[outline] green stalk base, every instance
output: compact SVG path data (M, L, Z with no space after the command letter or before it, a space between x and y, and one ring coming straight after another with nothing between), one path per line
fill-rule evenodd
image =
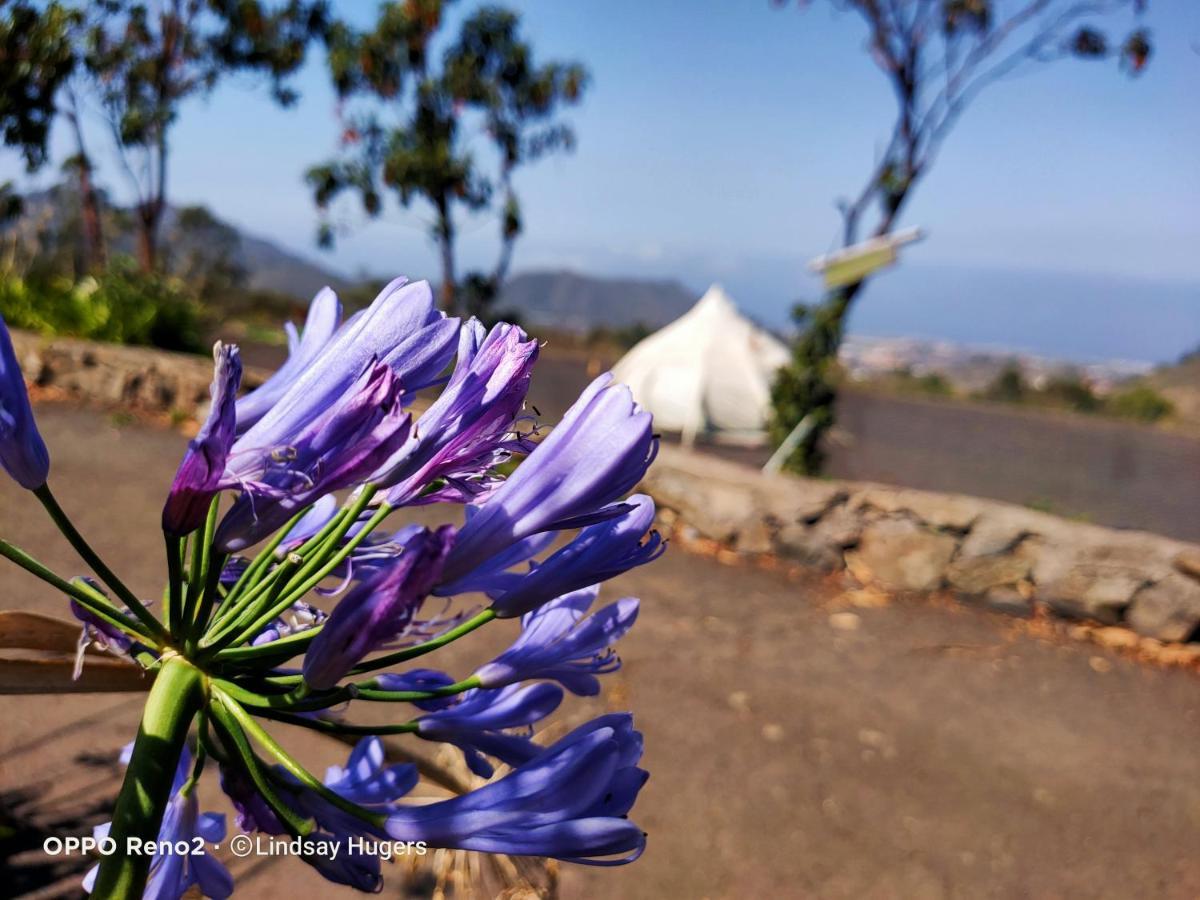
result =
M139 900L142 896L152 857L145 854L126 854L129 838L139 838L143 841L157 841L164 812L170 798L175 774L191 723L204 702L206 688L203 674L183 658L174 656L164 663L149 694L129 765L116 803L110 836L116 843L116 852L102 860L92 896L106 900Z

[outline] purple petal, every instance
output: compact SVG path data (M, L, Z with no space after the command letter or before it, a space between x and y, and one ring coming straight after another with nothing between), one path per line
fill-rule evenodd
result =
M257 422L280 400L293 384L310 366L336 333L342 314L341 304L335 292L326 286L314 298L310 304L302 335L296 340L294 326L288 323L289 357L277 371L260 386L237 401L237 430L243 433Z
M406 630L432 587L440 576L441 568L454 539L454 527L446 525L433 532L426 530L414 537L392 565L382 568L368 580L361 583L339 602L306 653L303 668L305 681L316 690L330 688L369 653L393 640Z
M162 529L170 535L181 537L201 527L204 523L212 500L223 486L226 463L233 442L236 426L236 396L243 372L238 347L217 342L214 348L214 378L211 388L211 407L208 417L196 437L190 441L169 492L162 514Z
M18 364L6 324L0 315L0 466L23 488L34 490L46 483L49 467L49 455L36 425L22 373Z
M611 384L612 376L608 372L593 381L556 427L464 526L446 567L447 581L460 577L515 542L601 509L634 487L641 479L657 449L657 439L652 435L650 415L636 407L626 386Z

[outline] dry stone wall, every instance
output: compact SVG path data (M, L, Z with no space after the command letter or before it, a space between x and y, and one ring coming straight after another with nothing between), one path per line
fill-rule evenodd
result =
M870 484L767 476L746 467L674 447L664 447L642 486L668 515L698 536L745 555L768 554L830 571L846 569L863 583L875 583L892 590L920 592L947 589L965 599L1016 614L1029 614L1039 605L1062 616L1130 627L1141 635L1172 642L1200 640L1200 547L1150 534L1084 524L1000 502Z
M88 402L133 409L145 413L202 418L207 408L212 374L212 361L202 356L166 352L149 348L130 347L63 338L48 339L28 332L12 331L14 350L27 379L37 388L46 389ZM243 379L248 387L260 382L263 374L250 370Z

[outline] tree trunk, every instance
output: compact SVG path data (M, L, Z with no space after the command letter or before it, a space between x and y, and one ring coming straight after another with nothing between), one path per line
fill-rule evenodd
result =
M68 90L66 116L72 128L76 144L76 157L80 194L80 204L85 252L85 270L94 271L103 268L108 263L103 231L101 207L93 178L93 167L85 145L76 96L72 90Z
M79 170L79 182L81 197L81 216L85 242L87 267L93 271L103 269L107 263L106 245L104 239L100 205L92 177L92 169L90 161L81 151Z
M449 315L456 313L457 299L457 286L455 268L455 231L448 199L443 194L436 202L438 217L435 233L441 256L442 278L440 287L441 307Z
M158 263L158 248L157 233L160 214L155 212L151 204L142 204L139 208L138 261L142 272L149 275L155 271Z
M826 459L821 444L836 420L836 362L845 331L846 319L854 301L866 283L865 279L839 288L827 297L793 348L793 359L786 372L777 379L773 392L777 404L781 393L791 393L790 415L780 416L777 411L773 427L774 435L780 440L807 415L813 415L812 426L785 462L787 469L809 476L820 475ZM904 190L890 197L884 213L872 236L881 237L891 232L915 182L909 183ZM846 244L853 243L855 221L847 221Z

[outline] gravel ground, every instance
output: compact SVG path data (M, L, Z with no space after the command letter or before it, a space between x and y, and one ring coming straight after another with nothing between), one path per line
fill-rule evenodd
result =
M901 602L853 611L839 606L836 582L792 582L766 571L730 567L674 549L658 564L625 576L606 590L608 598L634 593L643 599L642 620L622 646L625 668L592 704L568 704L571 718L610 708L633 708L647 739L646 765L653 773L634 816L650 835L649 849L637 864L618 870L565 868L562 893L569 898L815 897L820 898L1193 898L1200 895L1200 682L1187 672L1153 670L1085 645L1061 645L1036 638L1006 619L970 609ZM107 559L144 595L158 596L161 575L157 512L183 443L178 435L132 425L119 428L97 413L56 407L38 411L54 457L52 485ZM79 833L118 784L110 753L133 735L138 698L92 694L84 697L0 698L0 808ZM0 485L0 533L32 549L62 573L80 569L30 499L4 480ZM241 898L343 897L313 879L301 863L283 860L253 867L241 863ZM32 850L0 864L0 896L20 896L33 881L73 883L66 871ZM64 614L62 601L22 572L0 567L0 605ZM314 766L335 755L321 739L283 729L282 738ZM483 633L454 648L459 669L485 656L506 634ZM385 896L404 896L395 878Z

